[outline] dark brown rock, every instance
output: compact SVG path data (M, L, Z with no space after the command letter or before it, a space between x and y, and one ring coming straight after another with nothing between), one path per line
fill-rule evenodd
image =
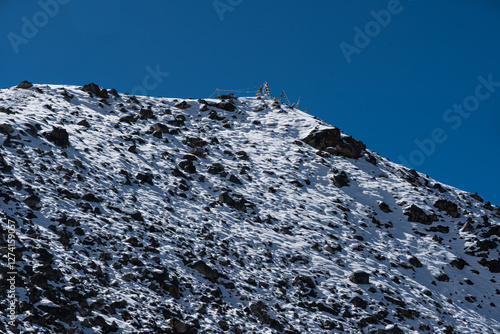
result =
M354 283L357 284L370 284L369 278L370 276L370 274L362 271L352 273L349 277L349 280Z
M69 138L69 134L68 133L64 128L57 127L53 127L52 131L46 135L47 140L54 143L54 144L63 148L66 148L70 146Z

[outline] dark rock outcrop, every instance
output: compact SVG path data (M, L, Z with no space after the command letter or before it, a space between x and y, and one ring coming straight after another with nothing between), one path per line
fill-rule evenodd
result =
M370 276L370 274L362 271L352 273L349 277L349 280L354 283L357 284L370 284L369 278Z
M89 83L89 84L84 85L81 90L87 92L92 96L100 97L101 98L105 99L109 98L109 95L106 89L101 89L97 84L93 83Z
M191 265L191 268L197 271L211 281L214 282L220 277L220 273L216 270L207 265L204 261L198 260L200 261L197 261Z
M332 180L335 186L339 188L346 186L349 186L349 179L345 171L340 172L340 173L333 176Z
M176 104L175 107L179 109L187 109L191 107L191 105L185 101L183 101L181 102Z
M317 130L312 131L306 138L302 139L305 143L319 150L325 150L328 148L334 148L334 150L330 152L349 158L360 158L367 147L360 141L358 141L349 136L342 136L341 131L337 128L327 128L329 129Z
M404 214L408 216L408 221L413 222L417 222L422 224L429 225L433 222L438 220L436 215L434 214L430 215L426 214L423 210L414 204L404 213Z
M441 199L436 201L433 205L435 207L440 211L444 211L449 215L454 218L458 218L461 216L458 212L458 205L448 200Z
M23 81L19 84L18 84L16 88L24 89L28 89L34 86L33 85L33 84L27 81Z
M63 148L66 148L70 146L69 137L69 135L67 131L63 128L57 127L53 127L52 131L46 134L46 137L49 141L54 143L54 144Z

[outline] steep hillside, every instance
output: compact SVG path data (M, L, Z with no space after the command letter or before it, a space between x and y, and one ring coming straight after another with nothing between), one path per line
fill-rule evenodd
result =
M17 333L498 333L500 329L499 241L500 235L500 209L472 194L444 185L417 172L391 162L366 148L364 144L306 113L268 99L223 97L205 100L131 96L90 84L83 87L21 84L18 88L0 89L0 239L3 263L0 281L0 332Z

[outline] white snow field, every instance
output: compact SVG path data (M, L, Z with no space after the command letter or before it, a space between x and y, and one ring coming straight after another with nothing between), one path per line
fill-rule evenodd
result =
M500 262L499 257L500 209L474 194L464 192L385 159L347 135L311 115L266 98L181 99L125 95L96 86L28 85L0 90L0 224L2 267L0 277L0 333L500 333Z

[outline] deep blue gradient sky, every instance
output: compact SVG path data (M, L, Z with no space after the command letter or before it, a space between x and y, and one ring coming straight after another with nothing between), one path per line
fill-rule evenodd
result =
M144 92L153 96L184 97L209 97L217 88L236 89L255 87L268 80L272 92L278 94L283 88L292 100L302 97L301 109L308 107L312 114L336 126L394 162L405 164L443 182L471 192L476 192L494 204L500 205L500 186L498 145L500 136L500 3L495 0L476 0L304 1L222 0L186 1L66 0L14 1L0 1L0 87L10 87L24 80L39 83L82 85L91 82L123 92ZM464 104L468 109L455 109L454 104ZM352 52L346 57L340 45ZM378 14L381 24L374 20Z

